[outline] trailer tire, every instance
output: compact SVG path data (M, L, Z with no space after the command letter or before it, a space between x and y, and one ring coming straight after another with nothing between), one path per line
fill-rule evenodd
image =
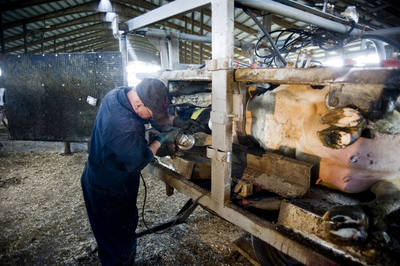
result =
M252 235L252 243L255 254L259 262L263 266L293 266L304 265L299 262L285 254L281 252L272 246L260 239Z

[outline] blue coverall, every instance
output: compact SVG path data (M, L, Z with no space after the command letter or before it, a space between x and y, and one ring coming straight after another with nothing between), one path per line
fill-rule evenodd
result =
M99 248L99 255L102 265L133 265L136 252L136 240L137 236L135 232L138 222L138 210L136 204L140 181L140 171L153 159L153 154L147 147L144 124L149 123L149 120L144 120L135 113L127 97L128 88L121 87L110 91L104 98L97 115L92 134L88 159L81 180L84 198L91 226Z

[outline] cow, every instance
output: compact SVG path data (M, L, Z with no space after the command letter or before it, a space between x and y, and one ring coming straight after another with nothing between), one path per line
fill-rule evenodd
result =
M386 227L383 218L400 207L400 161L397 154L400 150L400 113L395 108L399 90L372 89L369 93L363 85L353 89L359 93L375 95L377 104L368 105L368 108L357 106L363 99L335 108L327 107L327 99L331 86L290 85L270 86L266 83L259 86L248 85L248 99L245 110L245 132L248 138L259 144L264 150L278 152L295 159L312 163L316 183L348 193L357 193L369 190L377 196L373 201L356 205L335 207L327 211L322 218L332 226L326 237L330 242L339 245L357 245L365 243L370 237L387 243L391 239L385 231ZM211 97L209 92L192 95L177 95L174 102L182 105L177 109L187 118L191 117L194 109L198 114L200 106L205 109L196 119L206 125L206 130L194 134L197 146L211 145L211 135L212 124L209 120L211 108ZM361 98L354 94L353 99Z
M400 162L398 155L400 148L400 113L393 108L389 108L378 117L364 113L355 106L351 105L335 109L328 109L326 105L326 99L329 92L329 86L315 88L308 85L282 85L271 90L264 90L257 92L256 87L250 87L249 91L251 96L246 107L246 133L264 149L272 151L280 151L299 160L311 162L317 166L318 184L323 185L349 193L358 193L369 189L377 196L373 201L351 206L340 206L329 210L323 215L323 220L331 224L331 228L326 237L330 242L340 245L358 245L366 242L369 236L388 243L390 238L385 231L386 227L383 218L390 213L400 208ZM384 106L395 106L395 101ZM363 134L369 132L374 134Z

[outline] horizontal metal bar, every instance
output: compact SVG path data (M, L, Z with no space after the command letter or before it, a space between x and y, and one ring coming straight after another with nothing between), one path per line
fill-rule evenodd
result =
M306 265L316 265L325 266L338 264L327 258L329 257L336 258L344 252L337 249L332 245L322 240L319 247L327 256L319 255L315 249L316 239L303 239L304 242L312 241L314 249L308 248L306 243L301 244L287 237L278 231L276 225L249 212L231 203L225 205L221 204L210 197L210 192L202 188L173 171L153 161L143 169L158 178L194 200L198 199L199 204L216 213L222 218L240 227L255 236L266 242L302 263ZM361 265L359 259L349 254L346 257L346 261L345 265Z
M212 77L212 72L204 69L200 69L202 70L191 70L165 71L161 71L153 73L137 73L136 75L139 79L148 78L156 78L168 80L192 81L211 81Z
M207 36L201 36L197 35L178 32L172 31L149 28L144 30L136 33L139 34L143 34L147 37L153 37L151 36L158 37L170 38L173 37L180 39L178 40L186 41L190 41L202 43L212 43L212 38ZM253 43L241 41L240 41L236 39L234 41L234 46L239 48L245 45L255 48L255 44Z
M144 14L140 16L134 18L126 22L128 26L128 30L129 32L139 28L145 27L152 24L169 19L170 18L177 16L181 14L189 12L193 10L201 8L211 4L212 0L198 0L194 1L180 0L176 0Z
M382 29L371 31L366 32L366 34L371 35L388 36L388 37L398 35L400 34L400 27L395 27L391 28L388 28Z
M388 84L392 77L394 82L396 81L395 77L400 75L400 69L396 68L336 68L332 67L330 68L307 68L293 69L289 68L271 69L239 69L235 71L235 80L239 82L269 83L278 84L294 84L317 85L328 85L333 83L340 84L374 84L385 85L392 87L397 84Z

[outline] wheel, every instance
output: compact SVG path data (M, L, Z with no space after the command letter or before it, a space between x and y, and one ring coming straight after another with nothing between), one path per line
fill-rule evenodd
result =
M252 243L255 254L259 262L263 266L293 266L304 265L287 255L281 252L272 246L260 239L252 235Z

